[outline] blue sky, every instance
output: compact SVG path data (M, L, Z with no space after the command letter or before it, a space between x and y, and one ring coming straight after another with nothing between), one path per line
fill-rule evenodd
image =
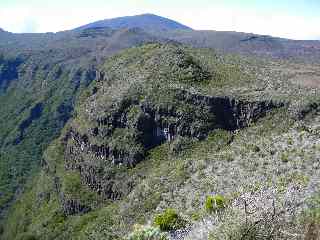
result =
M243 32L251 32L295 39L320 39L320 0L239 0L227 0L223 1L213 0L115 0L92 0L88 1L80 0L55 0L51 1L41 0L0 0L0 27L8 31L15 32L55 32L70 29L93 21L121 16L132 15L144 13L152 13L167 17L178 21L195 29L204 30L236 31Z

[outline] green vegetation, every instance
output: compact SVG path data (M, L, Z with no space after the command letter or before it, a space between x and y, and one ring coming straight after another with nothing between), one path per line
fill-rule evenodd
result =
M155 216L154 220L154 224L160 228L160 230L165 231L170 231L180 229L186 226L185 220L182 219L174 209L167 209L161 214L159 214Z
M60 76L54 80L44 74L29 84L37 94L22 95L12 85L11 99L25 98L29 105L18 114L17 120L6 128L2 119L0 126L4 134L1 140L5 160L0 162L4 167L2 180L6 183L1 189L6 203L22 185L26 187L3 224L2 235L3 239L15 239L31 237L47 240L82 239L147 239L162 240L168 237L160 231L174 231L185 227L190 222L204 224L213 218L217 223L203 228L217 239L223 239L225 232L230 232L237 239L249 231L252 240L274 223L263 223L256 227L255 220L268 215L259 206L272 209L274 199L277 212L281 214L287 206L295 206L301 210L299 203L305 196L310 195L318 175L316 164L318 158L317 135L307 131L298 133L295 108L286 102L299 98L308 91L302 89L285 92L282 83L287 79L277 78L270 71L245 58L232 56L222 56L211 50L164 44L150 44L127 50L108 59L99 70L99 81L93 81L89 86L91 70L76 65L73 69L55 67L47 74ZM153 217L155 226L136 229L130 234L135 224L147 225ZM9 110L17 108L18 100L5 110L4 119L9 120ZM49 87L44 91L35 91L44 78ZM310 116L307 129L313 129L316 121ZM291 221L294 226L278 225L283 229L298 229L296 224ZM281 153L290 153L290 161L283 161ZM197 237L197 229L191 228L190 233ZM27 168L34 169L34 175L26 172ZM223 214L209 214L224 209ZM212 196L212 192L220 192L225 194ZM22 141L14 146L13 141L17 139ZM20 179L15 185L10 179ZM19 126L23 126L23 135L20 140L21 130ZM37 170L41 158L42 169ZM72 108L77 100L75 113ZM75 79L81 79L79 87ZM56 88L58 80L62 88ZM168 209L158 215L160 209ZM248 216L247 212L253 212L254 216ZM60 132L60 137L51 142ZM70 115L64 116L65 110ZM65 125L71 115L71 120Z
M16 69L21 73L18 80L11 83L5 91L0 94L1 105L0 110L1 117L0 124L0 190L1 194L0 199L0 206L4 206L14 200L15 196L22 190L24 185L33 178L34 174L38 172L41 159L43 153L51 141L59 135L60 131L68 119L72 114L73 105L78 95L75 91L83 89L90 79L84 79L77 83L69 80L74 76L71 70L52 63L50 68L46 70L42 67L47 64L41 59L29 59L21 59L22 63ZM55 75L58 68L60 72L59 75ZM29 76L32 73L34 76L31 80ZM85 69L80 73L85 75ZM45 82L47 87L41 87ZM59 83L59 88L57 88L57 80Z
M260 226L253 223L247 223L249 224L245 224L238 226L229 226L229 228L223 237L226 239L235 240L241 239L246 240L254 240L262 238L263 239L267 239L264 237L272 237L272 235L266 235L266 232L261 231ZM221 238L216 238L214 234L210 234L209 240L217 240Z
M320 198L318 193L308 200L308 204L309 206L302 214L301 218L301 222L311 231L313 229L309 229L313 227L314 227L314 230L319 229L320 225Z
M219 150L225 146L231 143L232 139L232 134L228 131L221 129L215 129L209 134L207 140L214 146L216 150Z
M189 149L195 144L196 140L191 139L187 137L183 137L179 136L170 144L170 153L173 155L178 155L185 152Z
M281 161L285 163L289 161L289 154L285 152L286 153L282 153L281 156Z
M226 207L227 202L225 198L221 195L217 195L213 196L207 196L205 203L205 207L206 211L210 212L214 212L222 209Z
M315 207L313 207L306 212L304 217L303 218L302 222L306 230L305 235L305 239L310 240L319 238L320 234L320 210L319 205Z
M129 235L128 240L168 240L168 238L166 234L160 231L160 229L152 227L150 227L136 226L133 232Z

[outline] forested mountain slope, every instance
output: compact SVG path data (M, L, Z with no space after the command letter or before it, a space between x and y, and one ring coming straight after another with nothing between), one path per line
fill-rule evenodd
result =
M38 168L43 151L51 140L57 136L64 125L72 114L76 97L97 77L97 67L102 60L122 49L133 46L139 45L145 42L153 41L153 37L137 29L114 30L104 29L100 30L86 30L73 33L43 34L24 34L0 33L0 98L1 102L0 111L1 116L0 129L1 166L0 171L0 209L5 209L8 203L14 199L14 194L18 194L21 186L31 174L32 171Z

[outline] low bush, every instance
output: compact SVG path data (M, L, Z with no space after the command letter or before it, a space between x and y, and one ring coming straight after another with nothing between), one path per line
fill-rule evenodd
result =
M75 172L70 171L65 174L63 180L63 191L67 194L74 195L78 195L78 194L80 191L82 186L81 182L81 178L79 173L74 171Z
M221 225L213 232L211 232L209 236L209 240L218 240L222 239L235 240L255 240L276 239L282 239L284 238L278 238L279 234L279 222L270 218L262 219L259 221L252 221L252 219L245 222L241 219L235 217L235 219L230 219L230 221L225 222ZM285 238L286 240L290 238Z
M232 140L232 134L228 131L221 129L215 129L209 134L207 139L209 143L210 142L213 143L216 149L217 150L218 150L229 144Z
M168 237L166 233L161 232L159 228L151 227L136 226L134 230L129 236L127 239L128 240L168 240Z
M170 154L175 155L177 155L186 150L192 147L192 145L194 142L194 140L187 137L178 136L170 145Z
M205 209L209 212L211 212L223 209L224 208L225 208L227 202L225 198L221 195L216 195L214 196L208 196L206 199L205 205Z
M320 239L320 196L317 195L312 198L310 202L310 207L304 211L302 215L301 222L304 227L305 230L304 235L304 239L307 240Z
M282 153L280 157L282 162L285 163L289 162L289 154L285 152L283 153Z
M161 231L170 231L179 229L185 227L186 223L177 213L174 209L166 209L164 213L157 215L154 220L154 224L158 227L159 227Z
M38 238L34 235L30 233L23 233L19 235L18 234L17 239L20 240L38 240Z

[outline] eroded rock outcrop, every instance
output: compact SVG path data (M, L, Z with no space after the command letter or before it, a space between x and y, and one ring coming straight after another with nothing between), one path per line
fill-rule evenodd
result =
M97 126L88 130L86 134L81 134L75 129L70 128L65 138L66 149L65 152L65 166L67 170L79 171L83 183L90 187L93 190L107 198L114 199L119 199L126 193L130 192L130 183L123 180L124 185L120 187L117 182L121 179L121 175L125 178L123 173L119 175L116 170L117 166L132 167L144 159L145 153L150 149L167 141L172 141L179 136L201 139L204 139L212 130L219 128L230 130L236 130L247 126L266 114L270 110L283 106L269 101L254 102L238 100L226 97L217 97L191 94L186 91L176 91L176 99L181 103L180 107L170 106L167 108L156 107L151 102L135 103L132 105L127 105L128 109L119 109L109 118L101 119L97 119ZM96 139L103 139L104 143L98 144ZM182 104L187 110L183 112L180 108Z
M188 86L194 84L208 84L211 78L218 77L217 68L211 71L188 53L176 46L155 46L142 49L147 56L136 59L137 53L129 54L134 60L119 57L112 60L107 66L105 70L96 73L97 81L90 91L90 95L78 109L77 117L70 123L63 138L64 152L64 167L67 172L76 172L79 176L81 183L96 193L103 199L120 199L130 193L135 183L128 173L128 168L134 168L139 162L144 161L147 151L165 142L170 142L180 137L202 140L206 138L211 131L218 128L231 131L247 127L273 109L285 106L281 103L276 103L271 100L245 100L227 95L209 95L183 87L175 87L181 85ZM85 211L91 207L75 198L65 198L66 194L62 191L61 196L64 212L69 215Z

